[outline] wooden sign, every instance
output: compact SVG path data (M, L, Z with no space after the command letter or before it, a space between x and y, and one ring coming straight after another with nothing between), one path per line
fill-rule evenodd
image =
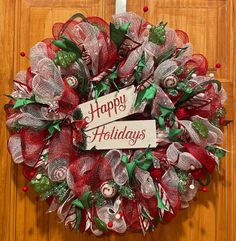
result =
M97 150L114 149L128 149L141 148L156 147L156 124L155 120L144 120L140 121L118 121L97 127L84 133L87 135L87 145L86 149L90 150L95 147Z
M91 129L124 117L135 113L134 105L136 100L136 96L135 87L132 85L119 91L113 92L107 95L101 97L96 100L92 100L82 104L78 106L81 110L83 115L88 124L87 123L86 131Z

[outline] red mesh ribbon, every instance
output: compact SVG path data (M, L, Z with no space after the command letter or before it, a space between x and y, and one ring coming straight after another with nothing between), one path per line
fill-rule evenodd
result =
M193 143L186 143L185 145L184 143L184 148L191 154L206 168L209 173L212 173L216 165L215 159L208 155L204 148Z
M138 201L134 200L124 199L122 201L122 208L125 220L128 227L132 230L140 230L141 226L140 225L139 213L138 208Z
M188 118L192 116L198 115L204 118L211 118L215 115L216 111L216 109L222 107L221 101L221 97L215 90L213 84L208 84L203 87L207 89L204 92L204 97L201 99L199 99L199 103L201 103L202 104L198 104L198 99L197 98L195 99L193 98L187 103L186 104L188 108L188 111L187 111L183 109L178 109L176 112L176 116L180 119L184 119ZM203 103L202 99L203 100L205 101Z
M177 38L177 47L180 48L184 47L185 44L189 43L189 38L186 32L185 32L181 30L178 29L176 30L175 31Z
M49 58L53 60L56 56L56 52L60 49L59 48L55 46L52 42L54 39L52 38L47 38L42 41L43 42L46 44L47 48L47 54Z
M72 142L71 127L69 127L63 126L60 132L55 133L51 141L50 142L48 149L49 156L48 157L48 161L49 163L58 158L64 158L70 160L70 156L71 158L73 156L75 152Z
M185 67L187 68L187 73L191 71L191 70L195 68L196 70L196 74L199 75L206 75L206 74L208 70L208 62L206 58L203 55L199 54L195 54L185 63Z
M79 157L71 162L68 168L70 172L73 177L74 185L74 194L79 197L81 197L84 193L85 192L90 190L92 191L96 191L101 185L104 181L109 181L112 177L111 167L108 160L95 153L91 153L89 154L83 154L79 155Z
M144 198L141 192L136 192L137 199L142 206L147 210L150 216L155 217L159 215L158 212L157 204L157 200L155 196L149 198L145 197Z
M59 101L59 112L68 113L72 111L76 108L79 103L79 97L77 93L70 87L66 81L64 81L64 90L62 96Z
M37 162L41 154L46 143L46 140L45 140L48 134L48 131L44 129L44 130L33 131L29 129L22 129L20 133L21 137L22 145L22 156L23 154L25 164L29 165L30 166L34 166Z

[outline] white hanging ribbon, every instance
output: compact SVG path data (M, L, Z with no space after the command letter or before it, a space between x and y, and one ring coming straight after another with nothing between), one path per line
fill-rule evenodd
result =
M126 1L128 0L116 0L116 12L114 13L118 14L126 12Z

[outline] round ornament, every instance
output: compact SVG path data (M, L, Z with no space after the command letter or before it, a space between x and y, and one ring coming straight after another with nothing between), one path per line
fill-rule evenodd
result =
M23 166L23 174L28 181L22 188L23 193L32 188L49 204L49 212L57 211L59 220L71 229L91 232L97 235L135 231L147 232L154 229L158 222L170 221L181 208L187 208L198 191L207 192L211 175L220 163L219 159L225 155L225 150L219 146L224 138L220 128L224 123L226 93L214 74L208 73L208 61L203 55L194 53L188 36L183 30L169 28L165 22L152 24L134 13L129 12L113 16L113 23L109 23L98 17L87 17L77 13L64 23L55 23L52 28L52 36L35 44L29 51L30 66L27 70L18 72L14 80L14 87L10 97L9 103L5 105L6 117L6 124L10 131L8 147L15 163ZM219 69L222 64L216 64L215 68ZM148 7L144 6L144 13L148 11ZM21 51L20 56L25 57L25 53Z
M102 194L105 198L111 198L115 196L116 194L116 190L113 185L112 187L109 183L110 182L105 182L101 185L100 189Z

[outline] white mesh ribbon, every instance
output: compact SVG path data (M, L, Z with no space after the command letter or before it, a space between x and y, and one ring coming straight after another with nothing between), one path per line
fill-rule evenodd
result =
M48 58L44 58L38 62L38 72L34 77L32 81L32 86L36 101L43 104L47 104L51 106L52 104L56 104L56 103L61 97L63 93L64 88L64 84L62 78L61 79L61 74L56 66L52 60Z
M186 186L186 191L180 196L181 204L181 208L187 208L189 206L188 202L190 202L196 195L198 190L199 182L194 180L192 180L192 184L194 188L191 189L189 186Z
M223 134L221 130L212 124L205 118L203 118L199 116L195 116L191 118L193 121L200 120L208 129L208 137L206 138L203 137L197 133L193 127L193 122L188 120L178 120L178 121L187 131L193 143L194 142L196 144L204 147L210 144L218 144L222 143L223 139Z
M37 44L33 46L30 50L30 56L31 72L35 74L38 73L38 65L41 60L48 57L47 51L47 47L45 43L41 42L38 42Z
M153 180L148 171L142 170L138 168L136 168L135 171L135 175L136 179L140 182L141 186L141 191L144 197L151 197L155 195L155 186Z
M111 166L113 178L115 182L119 185L124 185L128 180L128 173L125 164L121 161L122 153L122 152L118 150L109 150L105 156L109 161Z
M163 62L156 68L156 69L154 73L154 80L157 85L160 85L160 81L164 79L175 72L178 68L176 61L171 60L167 60Z
M60 206L57 211L57 214L60 220L61 221L63 222L66 218L67 217L72 205L72 201L74 200L74 196L72 192L71 192L66 199Z
M8 148L11 154L13 161L17 164L22 163L24 160L22 153L21 139L20 134L13 134L15 135L11 135L8 141Z
M28 113L16 113L14 114L13 114L7 119L6 124L9 128L15 128L18 124L21 125L30 127L35 128L42 126L46 123L42 120L34 118L33 116Z
M183 147L180 143L176 142L173 142L168 148L166 152L167 157L168 161L177 167L183 170L190 170L191 165L195 167L196 168L201 168L202 166L200 162L189 153L184 151L183 152Z
M126 223L123 216L117 216L118 213L119 215L121 201L120 197L119 197L115 200L114 205L108 204L98 209L97 212L98 217L104 222L107 223L110 221L114 222L112 227L108 227L108 229L110 229L114 231L119 233L123 233L126 231L127 227Z
M153 100L151 115L155 118L159 116L161 114L160 111L160 106L171 109L174 109L174 105L172 101L170 99L165 93L160 86L156 85L156 89L157 89L155 97Z

